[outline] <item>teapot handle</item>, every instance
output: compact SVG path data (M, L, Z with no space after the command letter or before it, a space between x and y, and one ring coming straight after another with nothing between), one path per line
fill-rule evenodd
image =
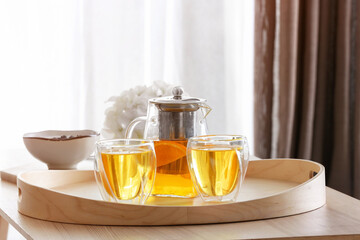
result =
M136 117L133 121L131 121L126 130L125 134L125 138L131 138L133 131L137 124L138 125L140 123L144 121L146 122L147 118L146 116Z

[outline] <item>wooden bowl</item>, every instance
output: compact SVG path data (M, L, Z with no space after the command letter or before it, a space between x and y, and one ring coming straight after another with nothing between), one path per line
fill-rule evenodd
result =
M38 132L28 133L24 134L23 139L25 145L28 151L37 159L47 164L49 169L76 169L77 163L89 157L94 150L96 142L100 134L95 131L89 130L59 131L57 130L49 130Z

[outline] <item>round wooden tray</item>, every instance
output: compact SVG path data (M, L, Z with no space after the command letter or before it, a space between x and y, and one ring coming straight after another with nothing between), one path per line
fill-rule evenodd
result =
M44 220L67 223L105 225L170 225L216 223L244 221L279 217L302 213L316 209L326 204L325 187L325 171L323 166L312 161L293 159L268 159L250 161L246 177L239 194L237 201L232 203L204 203L198 198L191 199L171 198L150 198L145 205L127 204L102 201L99 194L95 180L93 171L65 170L55 170L31 171L20 174L17 179L18 193L18 211L25 215Z

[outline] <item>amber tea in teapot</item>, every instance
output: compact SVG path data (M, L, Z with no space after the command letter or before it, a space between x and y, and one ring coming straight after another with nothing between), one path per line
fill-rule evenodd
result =
M154 145L157 158L157 171L156 175L155 182L152 192L153 195L166 195L184 197L194 197L197 195L194 186L192 182L187 163L186 152L187 140L172 141L158 140L159 141L154 141Z
M150 99L148 107L147 116L137 118L130 123L126 132L126 137L131 138L132 133L136 125L142 121L146 121L144 133L144 138L153 140L157 161L156 175L152 195L168 197L195 197L197 194L190 176L186 155L188 139L195 136L207 134L207 128L205 119L211 108L205 104L206 100L204 99L182 96L183 90L179 87L174 87L172 96Z

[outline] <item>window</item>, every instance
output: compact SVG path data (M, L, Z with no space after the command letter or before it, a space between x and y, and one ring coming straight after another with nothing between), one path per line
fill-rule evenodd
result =
M22 148L22 134L28 132L55 129L81 129L88 128L100 131L104 120L105 103L108 98L134 86L148 84L156 80L161 80L181 86L193 96L206 98L213 110L208 120L210 133L227 133L246 134L252 143L253 23L254 13L252 1L171 1L159 0L147 1L143 0L127 1L90 1L76 0L54 1L40 0L31 2L20 0L18 1L1 1L0 6L0 77L2 85L0 97L2 114L0 129L3 134L2 145L8 148Z

